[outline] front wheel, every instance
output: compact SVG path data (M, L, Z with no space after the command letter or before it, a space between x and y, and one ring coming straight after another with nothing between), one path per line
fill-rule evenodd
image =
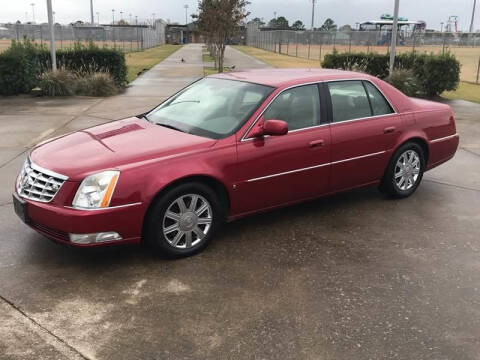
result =
M147 226L146 239L149 244L169 256L178 257L190 256L202 250L209 242L222 219L221 208L217 195L206 185L199 183L186 183L171 189L154 204L147 220Z
M403 145L396 151L390 162L382 182L382 189L389 195L396 198L402 198L407 197L414 193L422 179L425 167L425 159L423 149L416 143L411 142Z

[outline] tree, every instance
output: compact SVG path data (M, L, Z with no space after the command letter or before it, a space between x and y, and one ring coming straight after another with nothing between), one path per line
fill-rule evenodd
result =
M327 18L324 23L320 28L320 31L335 31L337 28L337 26L331 18Z
M349 32L352 31L352 27L349 25L348 24L341 26L339 29L339 31L345 32Z
M305 30L305 26L302 21L298 20L296 21L292 24L291 29L294 30L298 31L301 30Z
M258 23L259 26L261 26L265 25L265 22L261 19L257 17L253 19L249 22L252 23Z
M200 0L198 7L199 11L197 24L199 28L206 36L210 53L215 60L215 64L219 72L223 72L224 56L225 48L227 43L227 39L233 36L238 30L242 22L249 14L246 10L246 6L250 3L246 0Z
M289 29L289 23L287 19L285 17L281 16L280 17L274 18L273 19L269 21L269 25L268 26L272 28L285 30Z

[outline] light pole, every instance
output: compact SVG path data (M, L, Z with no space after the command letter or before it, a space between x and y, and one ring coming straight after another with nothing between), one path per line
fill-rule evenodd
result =
M91 23L93 26L94 22L94 15L93 4L93 0L90 0L90 9L91 15L90 13L91 17Z
M100 25L99 16L99 12L96 12L97 18L97 24Z
M274 12L274 17L275 21L277 17L277 13L275 10Z
M115 19L114 15L115 13L115 9L112 9L112 25L116 24L115 23Z
M476 0L474 0L473 4L473 8L472 12L470 28L469 27L469 32L472 33L474 32L474 22L475 12L476 4Z
M398 27L399 0L395 0L394 11L393 23L392 34L391 42L390 57L390 74L393 72L395 59L396 51L396 43Z
M314 20L315 6L316 0L312 0L312 12L311 27L312 31L314 28Z
M155 21L155 13L152 13L152 27L154 25Z
M444 22L442 22L440 23L441 27L440 31L442 34L443 30Z
M51 0L47 0L47 7L48 19L50 34L50 48L52 67L52 71L55 72L57 71L56 56L55 46L54 31L54 22L53 17L52 4Z
M129 23L131 26L132 22L132 14L129 14Z
M35 14L34 9L35 3L32 3L30 4L32 8L32 22L35 23Z
M190 5L186 4L184 5L185 11L185 24L189 23L188 22L187 18L188 20L187 14L189 6Z
M56 15L55 11L52 12L53 17L53 21L55 25L55 13Z

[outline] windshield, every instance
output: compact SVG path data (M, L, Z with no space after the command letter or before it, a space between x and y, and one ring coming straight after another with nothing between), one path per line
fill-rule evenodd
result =
M271 87L245 82L211 78L204 78L181 91L147 114L146 118L151 122L196 135L217 139L229 136L239 129L273 90Z

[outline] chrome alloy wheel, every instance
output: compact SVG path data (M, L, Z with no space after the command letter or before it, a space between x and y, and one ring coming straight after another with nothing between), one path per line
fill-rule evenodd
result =
M419 176L421 164L419 155L416 151L412 150L408 150L403 153L399 157L395 166L394 175L394 180L396 185L399 189L404 191L412 188L415 184Z
M209 202L203 196L196 194L187 194L181 196L172 202L168 207L164 216L162 226L163 234L170 245L179 249L187 249L196 245L202 241L207 234L212 224L212 208Z

